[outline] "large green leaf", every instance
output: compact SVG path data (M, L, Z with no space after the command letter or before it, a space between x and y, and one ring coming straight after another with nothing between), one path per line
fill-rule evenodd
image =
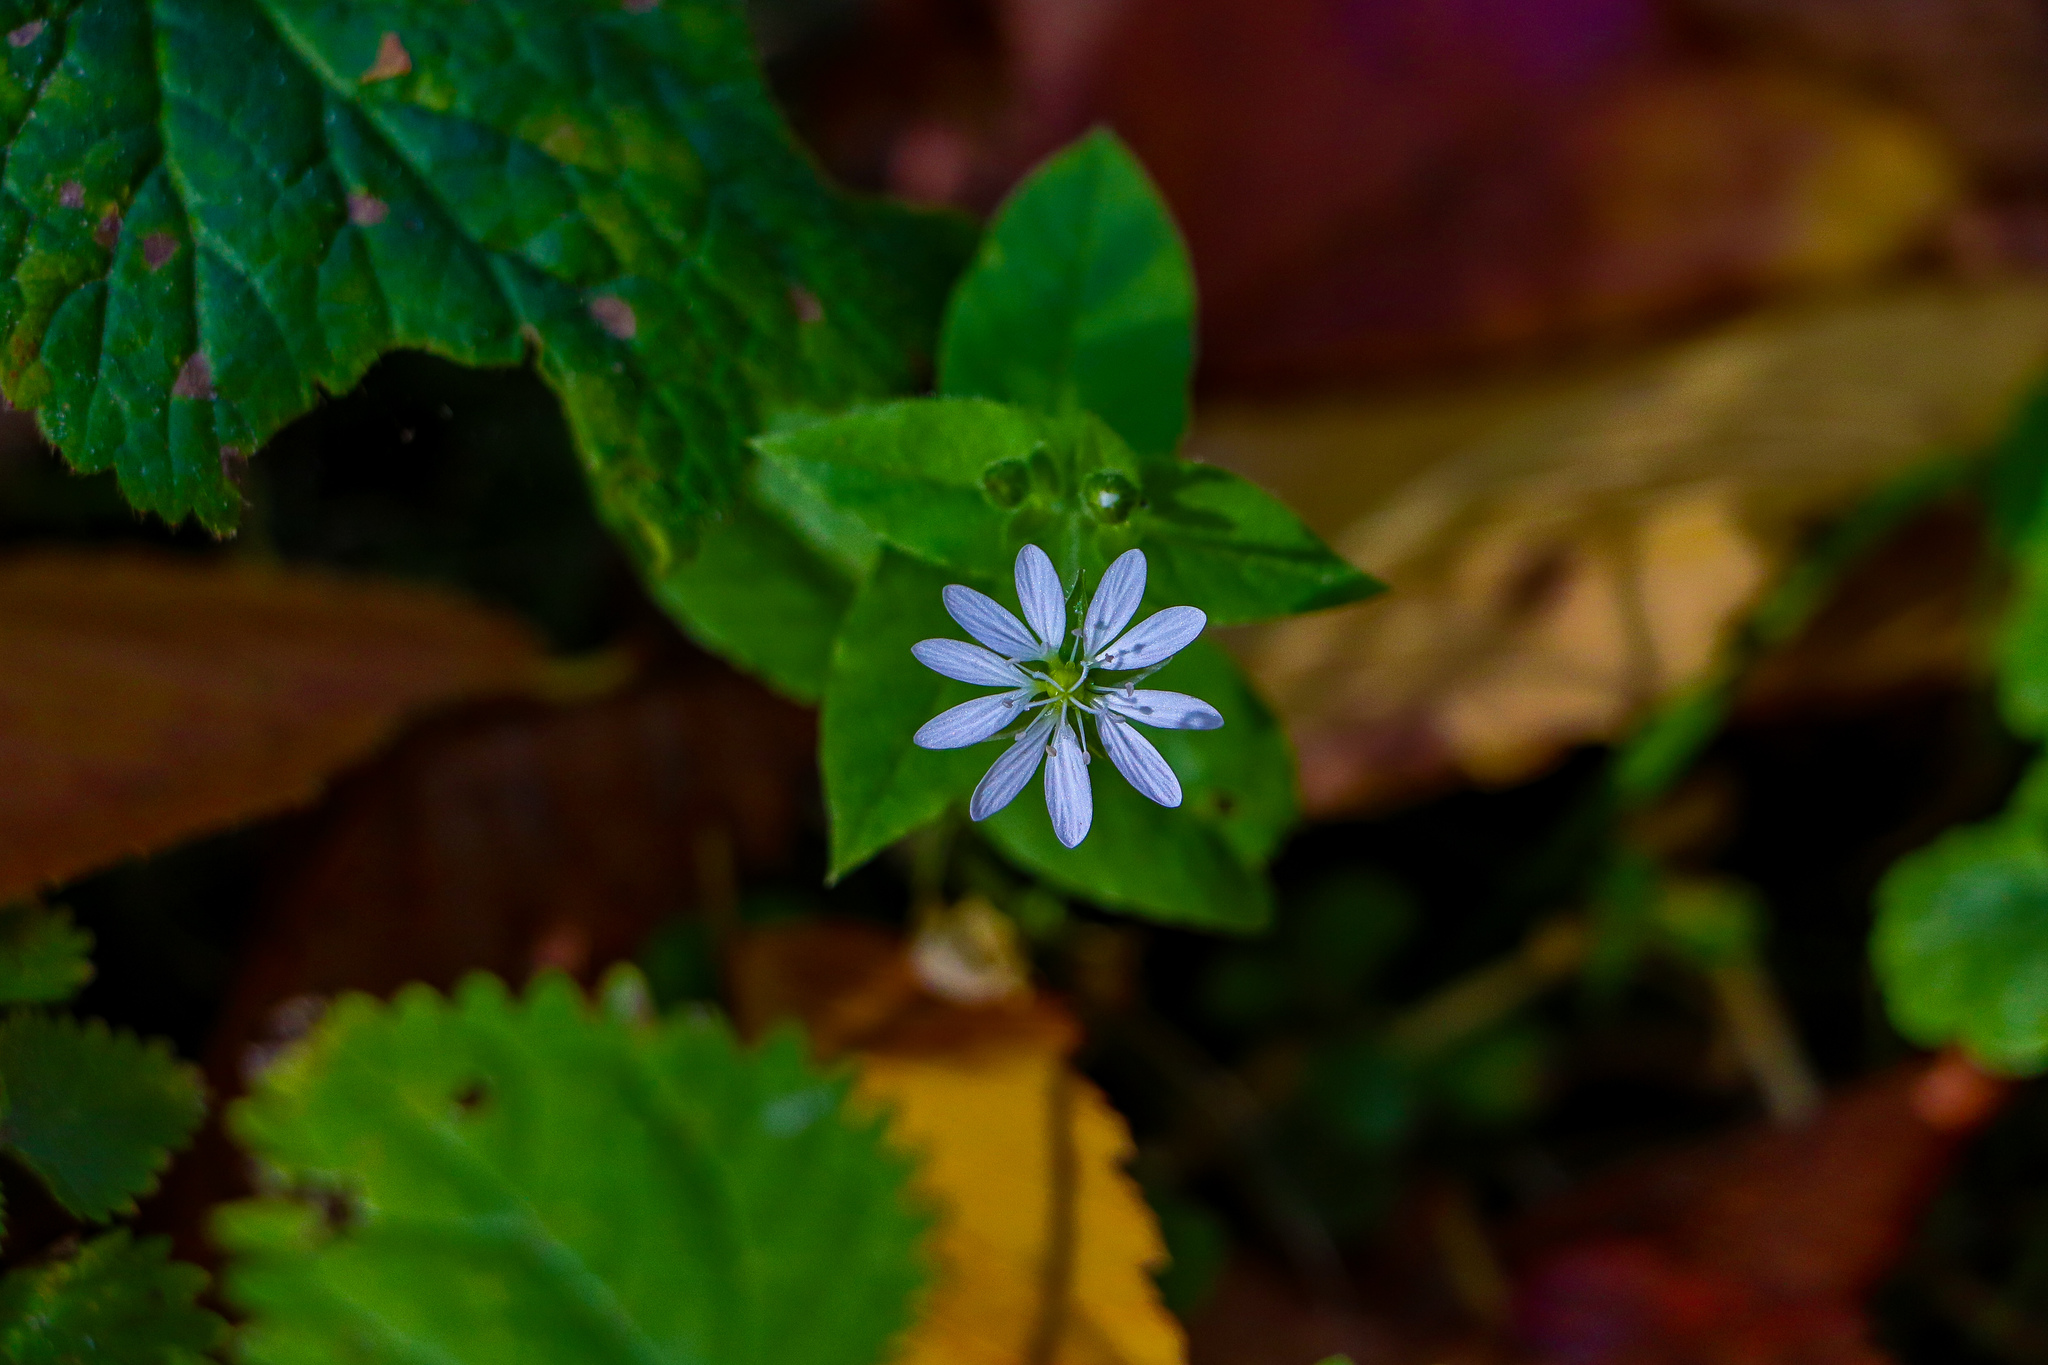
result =
M772 107L750 52L742 8L725 0L485 0L463 5L387 0L341 5L304 0L0 0L8 43L0 76L0 135L8 144L0 194L0 386L16 405L37 407L45 428L79 469L113 468L135 506L225 531L239 515L234 465L317 397L351 387L380 352L412 346L478 365L532 358L559 395L605 512L657 572L738 482L745 440L779 410L824 410L915 385L942 292L969 245L962 225L843 199L825 188Z
M1180 808L1164 808L1136 793L1098 749L1089 767L1096 815L1085 842L1069 851L1054 836L1039 786L1034 784L984 826L1003 853L1049 882L1106 907L1200 928L1246 931L1262 928L1272 913L1271 891L1261 869L1296 818L1292 755L1278 724L1222 649L1198 640L1146 685L1186 692L1213 703L1226 719L1224 729L1190 732L1143 730L1178 774L1185 797Z
M721 1024L693 1017L646 1024L592 1010L570 982L548 977L516 1001L492 978L473 978L451 1000L414 986L389 1003L344 996L306 1043L275 1066L231 1113L232 1130L292 1193L224 1209L216 1231L231 1253L228 1294L248 1316L242 1354L251 1362L435 1362L469 1365L690 1361L735 1365L872 1365L911 1318L922 1221L904 1202L907 1161L886 1149L878 1123L845 1116L843 1083L815 1073L792 1035L744 1052Z
M876 534L916 556L979 578L1006 579L1019 546L1036 542L1052 556L1063 575L1096 578L1119 553L1143 547L1152 565L1146 601L1158 606L1184 603L1202 607L1216 624L1235 624L1333 606L1371 595L1380 586L1330 551L1283 503L1225 470L1168 459L1141 460L1101 421L1086 413L1048 415L980 399L907 400L864 409L758 441L764 459L826 503L860 519Z
M89 1242L72 1258L13 1270L0 1283L0 1357L14 1365L85 1365L86 1361L116 1365L198 1365L227 1334L222 1319L194 1303L207 1278L198 1267L170 1260L164 1238L133 1242L125 1231L114 1231Z
M1879 888L1877 922L1872 941L1873 960L1893 1021L1908 1038L1932 1046L1958 1039L1986 1064L2017 1072L2033 1072L2048 1062L2048 844L2035 821L2020 814L1993 823L1956 828L1894 865Z
M1002 206L950 301L940 347L939 387L942 394L993 398L1052 413L1094 412L1142 454L1169 454L1177 448L1187 423L1194 326L1194 284L1186 252L1164 203L1140 165L1114 135L1101 129L1057 154L1028 177Z
M30 904L0 907L0 1004L45 1003L66 1000L91 979L91 934L72 925L67 911Z
M204 1113L203 1091L196 1070L174 1059L162 1044L111 1031L100 1022L18 1011L0 1022L0 1087L4 1087L4 1109L0 1109L0 1147L38 1175L65 1208L80 1218L97 1221L133 1207L134 1198L149 1191L173 1151L188 1139Z

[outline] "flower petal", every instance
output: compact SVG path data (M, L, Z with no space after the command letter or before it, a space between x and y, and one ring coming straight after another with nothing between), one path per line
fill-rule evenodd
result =
M1095 661L1104 668L1112 671L1155 667L1169 659L1197 637L1206 625L1206 613L1192 606L1175 606L1156 613L1132 629L1114 644L1100 651Z
M1130 784L1142 794L1162 806L1178 807L1183 799L1182 789L1176 774L1155 747L1128 723L1114 713L1103 713L1098 716L1098 729L1105 752Z
M1049 748L1046 763L1045 796L1055 835L1066 848L1074 848L1085 838L1092 822L1092 792L1087 771L1086 750L1071 722L1063 717Z
M1047 737L1052 733L1054 718L1048 709L1020 734L1010 748L997 758L975 789L970 800L969 813L972 820L979 821L987 818L1007 806L1031 779L1044 755Z
M1131 620L1142 598L1147 575L1147 561L1142 550L1132 549L1119 556L1105 573L1090 603L1084 618L1083 652L1090 657L1115 638Z
M955 584L945 587L942 595L947 612L974 638L998 653L1013 659L1038 658L1043 652L1043 647L1016 616L987 595L967 586Z
M1062 646L1066 631L1067 611L1064 591L1052 562L1043 550L1035 545L1025 545L1018 553L1015 563L1015 583L1025 618L1046 647L1056 650Z
M1032 689L1021 689L989 695L956 705L932 718L915 733L912 740L917 746L928 749L951 749L973 745L991 737L1025 714L1024 707L1032 695Z
M1031 682L1017 665L980 646L949 639L929 639L912 646L912 654L923 664L944 676L973 684L1013 688Z
M1099 704L1133 721L1158 728L1180 730L1211 730L1223 727L1224 719L1212 705L1192 696L1172 691L1131 688L1120 688L1099 693Z

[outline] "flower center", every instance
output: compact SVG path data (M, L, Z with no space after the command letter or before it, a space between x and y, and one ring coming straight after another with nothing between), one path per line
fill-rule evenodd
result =
M1048 697L1054 701L1077 702L1081 700L1082 684L1090 670L1082 663L1057 659L1046 666L1046 675L1050 682L1041 685Z

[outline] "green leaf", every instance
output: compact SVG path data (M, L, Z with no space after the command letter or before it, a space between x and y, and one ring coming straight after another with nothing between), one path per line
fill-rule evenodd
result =
M163 1043L109 1030L103 1022L16 1011L0 1023L0 1085L4 1085L5 1109L0 1121L0 1147L32 1170L66 1209L80 1218L97 1221L133 1208L134 1198L152 1190L172 1151L187 1141L205 1112L203 1089L196 1070L176 1060Z
M2028 1073L2048 1064L2048 841L2029 823L2011 819L1954 829L1894 865L1879 887L1872 957L1894 1024L1910 1039L1931 1046L1959 1039L1980 1061L2006 1071Z
M133 1242L126 1231L114 1231L88 1242L73 1258L14 1270L0 1281L0 1357L14 1365L81 1365L88 1361L113 1365L197 1365L227 1335L223 1320L194 1303L207 1281L203 1270L169 1258L166 1238Z
M1164 809L1136 792L1098 751L1089 767L1094 797L1094 826L1079 848L1065 849L1053 833L1038 781L983 826L1002 853L1054 885L1109 908L1200 928L1243 932L1262 928L1272 916L1272 892L1260 870L1296 817L1292 755L1280 727L1224 652L1203 640L1183 651L1147 685L1198 695L1217 707L1226 720L1223 730L1200 732L1143 731L1174 769L1184 788L1183 806Z
M2006 722L2017 733L2030 738L2048 737L2048 538L2024 543L2018 552L2011 604L1999 635L1997 660L2000 710Z
M878 1121L846 1117L844 1083L815 1073L794 1035L743 1052L721 1024L694 1016L638 1026L588 1006L574 986L557 976L513 1000L494 978L472 978L451 999L411 986L389 1004L346 995L305 1043L275 1066L231 1113L231 1129L295 1196L228 1206L215 1232L231 1253L228 1295L248 1316L241 1354L251 1362L494 1362L701 1361L732 1365L872 1365L911 1318L922 1222L903 1199L908 1163L886 1147Z
M820 715L820 761L831 821L831 875L838 878L965 798L1007 741L999 740L955 750L924 750L910 742L916 730L940 711L992 690L940 677L916 661L909 651L919 640L963 634L942 607L942 588L962 578L892 550L884 552L876 569L855 600L833 652L832 670ZM995 584L977 580L973 585L993 591Z
M91 979L93 971L89 958L93 940L91 934L72 925L67 910L26 904L0 908L0 1003L45 1003L66 1000Z
M1094 412L1144 455L1169 454L1177 448L1187 424L1194 324L1194 283L1185 249L1158 191L1129 150L1111 133L1100 129L1051 158L1023 181L998 212L972 265L952 294L940 345L939 386L941 394L994 398L1050 413Z
M1222 626L1354 602L1381 587L1332 553L1285 505L1229 471L1167 459L1139 460L1112 430L1088 414L1046 415L980 399L909 400L863 409L756 442L778 478L809 489L817 502L840 510L908 553L974 578L1007 580L1017 548L1032 542L1047 550L1063 575L1096 578L1122 551L1143 547L1151 564L1147 602L1198 605Z
M848 200L827 189L774 110L751 52L742 8L722 0L607 5L576 0L325 3L314 0L4 0L0 119L8 145L0 204L0 385L83 470L114 469L134 506L226 531L241 507L228 470L324 392L349 389L380 353L409 346L472 364L514 364L529 354L560 397L605 514L657 572L739 483L745 439L781 410L821 411L916 385L941 294L972 238L963 224Z

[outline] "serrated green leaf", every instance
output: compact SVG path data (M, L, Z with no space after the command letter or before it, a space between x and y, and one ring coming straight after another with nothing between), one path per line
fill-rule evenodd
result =
M1000 750L1001 740L954 750L926 751L910 743L915 731L938 712L991 690L941 677L917 662L909 651L919 640L963 634L943 608L942 589L963 577L889 549L859 592L834 648L832 669L820 716L820 762L831 821L831 876L843 875L966 797ZM997 585L977 579L973 585L993 593Z
M1037 783L982 826L1005 855L1054 885L1109 908L1193 927L1245 933L1263 927L1272 915L1272 891L1261 869L1297 815L1292 755L1280 727L1225 653L1208 641L1196 641L1146 684L1196 695L1216 706L1226 719L1222 730L1197 732L1143 731L1181 778L1185 800L1180 808L1163 808L1137 793L1098 752L1090 766L1095 818L1087 838L1072 851L1057 842Z
M164 1043L110 1030L103 1022L16 1011L0 1023L0 1085L4 1085L5 1110L0 1119L0 1148L33 1170L67 1211L95 1222L132 1208L135 1198L150 1191L172 1152L186 1142L204 1114L204 1092L196 1069L175 1059Z
M1032 542L1047 550L1064 576L1094 579L1124 550L1143 547L1151 564L1147 602L1198 605L1219 625L1238 624L1356 601L1381 587L1334 554L1285 505L1229 471L1167 459L1140 460L1110 428L1089 414L1047 415L981 399L907 400L868 408L757 441L764 458L782 477L809 488L817 500L859 519L875 534L913 555L979 579L1006 579L1018 547ZM1091 503L1110 492L1126 501L1108 510Z
M93 935L72 925L67 910L28 904L0 908L0 1003L10 1004L58 1002L69 998L93 977L90 956Z
M301 1198L275 1197L224 1209L215 1230L231 1253L228 1294L249 1317L241 1351L250 1362L496 1362L715 1361L725 1365L872 1365L910 1318L922 1221L903 1202L908 1163L887 1149L877 1123L844 1115L844 1084L816 1073L791 1035L743 1052L721 1024L686 1018L637 1027L590 1006L566 980L549 977L516 1001L493 978L473 978L450 1000L416 986L387 1004L350 995L230 1113L233 1132Z
M1100 129L1057 154L1026 177L999 210L972 265L952 294L940 345L939 391L946 395L988 397L1051 413L1093 411L1142 454L1169 454L1177 448L1187 424L1194 327L1194 282L1184 245L1156 188L1124 143Z
M381 352L411 346L472 364L514 364L529 352L563 404L603 510L656 570L738 483L745 439L779 409L825 410L915 384L943 288L970 245L965 226L844 199L826 188L773 109L752 56L741 8L719 0L620 5L589 0L497 0L454 6L395 0L336 6L313 0L4 0L0 20L10 37L0 84L0 132L9 141L0 204L0 387L18 406L31 406L77 468L114 470L136 507L228 530L241 504L226 468L327 392L349 389Z
M125 1231L114 1231L89 1242L71 1259L16 1269L0 1282L0 1357L14 1365L84 1365L85 1361L114 1365L196 1365L227 1336L223 1320L194 1303L208 1279L200 1268L170 1259L167 1238L133 1242Z
M2029 823L2011 819L1956 828L1894 865L1879 887L1872 950L1874 966L1894 1023L1907 1037L1930 1047L1958 1039L1982 1062L2007 1071L2031 1073L2048 1063L2048 841Z

